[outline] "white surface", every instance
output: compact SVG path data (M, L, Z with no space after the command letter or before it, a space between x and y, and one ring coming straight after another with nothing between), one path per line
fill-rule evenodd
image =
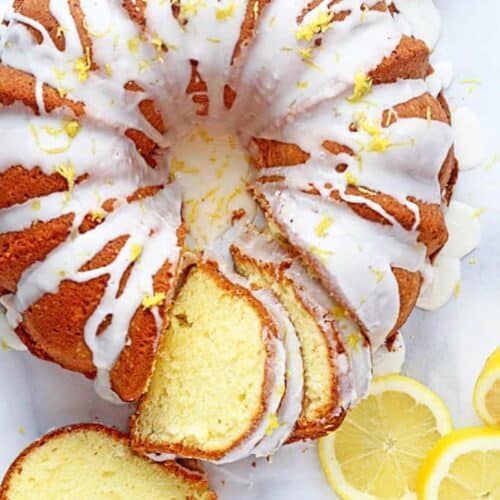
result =
M500 343L500 317L498 313L500 302L500 201L497 187L500 183L500 162L487 170L482 168L462 173L455 198L487 211L481 216L483 245L474 253L478 264L469 264L467 258L462 265L461 295L441 310L433 313L416 311L404 330L407 347L406 373L428 385L442 397L450 408L456 427L480 424L471 405L473 384L487 355ZM125 424L127 408L118 408L97 399L91 383L78 376L33 358L25 353L0 350L0 389L3 397L0 409L0 474L22 448L40 434L55 426L74 422L99 420L105 423ZM437 55L453 61L456 77L451 89L451 108L469 106L478 113L484 130L487 147L487 161L500 151L498 119L500 115L500 100L497 93L500 74L497 50L500 45L500 2L496 0L482 0L480 8L472 9L470 0L436 0L443 16L443 38L436 51ZM222 499L310 499L335 498L321 472L314 444L299 444L286 448L275 457L272 464L258 460L253 468L250 461L225 468L225 486L221 482L220 474L213 475L214 485ZM483 83L470 94L460 80L480 78Z

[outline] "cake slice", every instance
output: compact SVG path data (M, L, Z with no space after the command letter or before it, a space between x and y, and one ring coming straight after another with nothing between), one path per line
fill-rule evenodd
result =
M366 393L371 373L371 355L369 345L358 327L345 312L307 272L292 251L271 237L249 229L237 239L231 247L236 269L256 286L272 290L287 310L300 340L304 367L304 395L302 411L290 441L316 438L336 428L342 421L345 411L357 397L361 397Z
M37 500L42 498L63 500L73 498L122 498L150 500L169 499L185 499L202 500L216 499L216 494L210 490L204 473L186 468L174 461L168 461L160 464L135 454L130 447L128 437L113 429L93 424L82 424L60 429L48 434L28 447L15 461L8 470L0 488L0 500Z
M155 369L148 392L142 399L131 421L132 445L139 451L147 453L171 453L183 457L203 459L216 462L231 462L248 456L264 437L276 428L277 413L285 390L286 355L278 334L278 327L263 303L247 288L229 279L215 262L201 262L189 270L170 314L170 324L158 353Z

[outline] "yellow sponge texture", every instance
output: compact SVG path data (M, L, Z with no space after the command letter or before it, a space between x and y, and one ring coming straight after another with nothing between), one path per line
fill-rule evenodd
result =
M18 461L4 488L0 497L9 500L30 500L51 499L64 500L85 499L102 500L117 499L168 500L189 498L206 500L216 498L205 484L196 484L170 470L166 466L154 463L133 453L125 439L117 439L105 433L83 429L59 434L32 447L30 451Z
M139 407L133 427L134 442L160 444L161 451L182 452L201 458L219 458L249 433L264 411L263 395L267 357L263 332L265 320L252 295L246 290L234 285L218 272L215 266L202 264L191 270L175 302L170 315L170 324L157 357L156 365L149 390Z
M297 332L300 341L304 365L304 399L302 415L299 420L299 425L307 425L307 422L315 422L325 415L337 401L331 401L336 392L336 380L335 373L332 373L332 363L327 340L318 323L297 296L292 283L284 278L278 281L269 269L261 268L249 259L241 258L236 254L235 261L238 271L245 276L253 283L261 288L272 289L288 312Z

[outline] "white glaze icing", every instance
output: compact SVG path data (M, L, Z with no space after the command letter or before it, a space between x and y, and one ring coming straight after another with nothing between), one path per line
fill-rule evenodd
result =
M251 453L257 457L265 457L273 455L288 439L293 430L302 410L303 390L304 383L303 376L303 363L300 348L300 344L296 332L283 307L272 294L261 291L258 295L263 299L267 309L278 326L278 331L286 351L286 369L285 386L280 390L284 391L276 417L276 423L278 427L274 429L269 421L265 436L256 446Z
M21 341L15 332L9 324L8 324L5 313L5 309L0 304L0 342L2 343L2 347L7 347L7 348L19 351L26 351L27 349L25 345Z
M159 462L160 463L169 461L174 460L176 459L176 455L171 454L167 453L146 453L145 456L151 460L155 462Z
M380 346L375 352L373 358L373 375L377 377L401 372L405 359L406 348L403 336L399 331L389 347L386 343Z
M133 315L146 295L153 295L152 278L167 260L175 267L180 255L176 232L181 222L180 214L181 200L179 191L173 186L162 189L154 196L128 204L125 198L135 192L139 187L161 183L159 175L145 165L140 157L132 156L130 142L82 120L76 138L72 139L64 132L64 123L56 117L36 117L12 110L0 114L0 132L8 133L13 141L6 143L0 164L0 173L13 164L38 165L45 173L51 173L60 165L70 166L72 182L85 174L92 174L89 180L69 187L67 192L55 193L32 200L0 210L0 232L19 231L30 227L34 221L48 221L65 214L76 214L66 241L50 253L45 260L34 264L24 272L17 286L16 295L3 297L9 323L15 328L23 313L45 293L55 293L63 280L82 282L110 274L104 297L85 326L85 340L93 355L93 362L97 369L96 387L100 395L114 402L120 401L110 388L109 373L127 341L128 328ZM129 235L116 260L108 266L85 272L79 270L106 244L123 235ZM121 277L132 261L133 247L140 248L140 256L131 273L124 293L116 299ZM81 234L77 231L85 216L94 212L105 217L102 223L91 231ZM97 337L97 328L108 314L113 314L113 319L108 329ZM107 199L115 199L114 212L106 214L100 206ZM162 323L154 309L159 330ZM60 151L50 154L43 154L43 150Z
M438 42L441 35L441 20L439 12L432 0L393 0L393 2L400 13L400 16L409 24L409 30L405 29L406 32L424 41L430 49L434 49Z
M480 122L476 114L470 109L466 107L461 107L452 113L452 121L455 138L455 153L461 170L468 170L479 166L483 163L486 153L486 148Z
M449 233L448 241L432 265L428 263L424 272L424 281L417 305L420 309L435 310L443 306L450 300L454 293L458 295L460 288L460 260L479 246L481 237L479 219L480 211L460 202L452 201L446 213L446 222Z

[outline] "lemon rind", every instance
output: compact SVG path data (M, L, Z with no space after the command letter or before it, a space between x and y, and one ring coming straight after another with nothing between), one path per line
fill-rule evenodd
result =
M460 456L468 452L480 450L481 451L500 450L500 431L489 428L465 428L450 433L441 438L432 449L422 465L417 476L417 494L419 499L423 500L438 499L437 494L440 482L446 475L452 463Z

